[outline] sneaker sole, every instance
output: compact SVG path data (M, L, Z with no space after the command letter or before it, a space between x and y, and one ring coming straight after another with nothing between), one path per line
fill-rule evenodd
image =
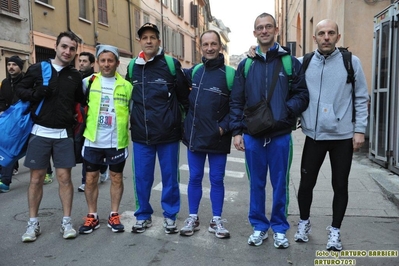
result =
M337 248L334 246L328 248L328 247L325 248L329 251L340 251L344 248L340 247L342 248Z
M117 233L126 231L123 229L114 229L110 224L106 224L108 225L106 226L112 230L112 232Z
M145 232L147 228L151 227L151 225L148 226L148 225L145 227L141 228L137 228L133 227L131 231L133 233L143 233Z
M298 237L297 239L296 235L294 239L296 241L294 242L302 243L306 243L310 240L308 239L306 239Z
M222 239L226 238L230 238L230 233L220 234L218 234L214 228L210 227L208 229L209 234L210 233L216 234L215 235L216 237Z
M259 243L255 243L249 240L248 239L248 244L251 246L259 246L263 244L263 241L267 239L268 238L267 234L266 237L262 239Z
M274 244L275 248L280 249L285 249L289 247L289 244L285 245L278 245Z
M63 235L63 238L66 239L72 239L76 238L77 235L76 232L74 234L72 233L65 235Z
M165 230L164 230L166 234L175 234L179 232L180 231L176 228L172 229L165 228Z
M7 193L11 190L0 190L1 193Z
M79 234L88 234L92 233L92 232L100 227L100 224L98 225L92 229L84 231L79 230Z
M37 240L37 237L41 234L39 234L33 238L26 238L22 237L22 242L33 242Z
M222 235L220 234L215 233L215 236L220 239L225 239L230 238L230 233L226 233Z
M263 244L263 240L257 243L250 241L248 241L248 244L251 246L259 246Z
M184 232L180 231L180 235L183 236L190 236L194 235L195 229L194 231L188 232L182 231Z
M22 242L32 242L36 241L37 237L33 238L22 238Z
M143 233L146 231L146 228L132 228L131 232L134 233L140 233L138 234Z
M146 226L139 228L137 228L133 226L131 232L134 233L142 233L146 231L146 229L151 227L152 225L152 223L148 224L146 224Z

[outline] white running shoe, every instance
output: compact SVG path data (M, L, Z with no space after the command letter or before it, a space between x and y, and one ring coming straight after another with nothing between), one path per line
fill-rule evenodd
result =
M268 237L268 235L267 231L254 231L252 235L251 234L248 240L248 244L252 246L260 246L263 242L264 239L265 241Z
M281 233L275 233L273 237L274 239L274 246L279 249L285 249L289 247L289 244L288 239L287 239L285 234Z
M23 233L22 240L24 242L32 242L36 240L37 238L41 233L39 222L33 222L29 221L27 227L26 233L24 235Z
M329 226L325 229L328 230L329 230L328 237L328 241L326 247L327 250L340 251L343 249L340 237L340 230L341 229L330 226Z
M308 236L311 230L311 226L309 218L307 221L301 220L298 223L298 228L294 238L296 242L308 242L309 240Z
M70 220L63 220L61 224L60 233L62 233L64 239L72 239L76 237L77 235L77 233L75 229L74 229Z

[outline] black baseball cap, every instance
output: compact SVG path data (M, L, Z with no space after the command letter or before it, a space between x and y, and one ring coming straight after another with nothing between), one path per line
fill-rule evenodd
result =
M158 36L160 33L157 26L154 24L150 23L146 23L142 26L141 26L137 33L138 33L138 34L141 39L141 36L143 32L143 31L148 29L152 30L157 33Z

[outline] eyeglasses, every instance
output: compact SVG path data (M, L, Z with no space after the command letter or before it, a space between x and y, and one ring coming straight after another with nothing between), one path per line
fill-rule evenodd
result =
M256 30L256 31L260 32L264 30L265 29L268 31L273 29L274 27L274 25L270 24L266 24L268 25L260 25L255 28Z

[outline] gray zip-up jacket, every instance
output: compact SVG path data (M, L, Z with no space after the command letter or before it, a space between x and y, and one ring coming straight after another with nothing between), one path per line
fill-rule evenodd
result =
M359 58L352 54L352 63L354 71L355 80L355 99L352 103L352 83L346 83L347 77L347 71L344 65L342 55L337 48L331 55L325 57L316 50L305 72L306 81L309 92L309 107L302 113L301 120L302 131L305 135L315 140L332 140L349 139L353 137L354 133L365 133L367 124L368 111L367 104L369 98L366 80ZM355 122L352 121L353 104L355 105ZM303 58L300 58L301 63Z

